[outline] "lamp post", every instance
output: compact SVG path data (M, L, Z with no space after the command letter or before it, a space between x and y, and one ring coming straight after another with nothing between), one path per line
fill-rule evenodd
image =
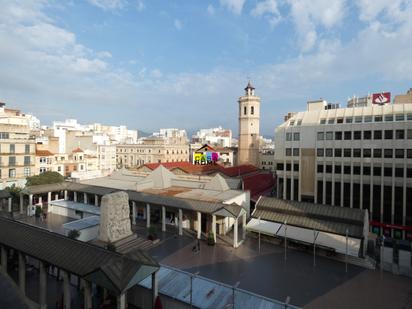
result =
M284 236L285 240L284 238L285 246L284 244L285 248L285 253L284 258L286 262L287 258L287 222L285 219L284 225L285 227L284 234L285 232Z
M259 235L258 243L259 253L261 252L261 235L260 228L261 222L261 218L259 215L259 231L258 235Z
M285 301L285 309L287 309L289 305L290 301L290 296L287 296L286 300Z
M316 235L316 231L317 230L313 229L314 237L313 252L313 265L315 268L316 264L316 237L317 239Z
M199 275L199 271L195 273L190 276L190 308L192 308L193 302L193 281L194 277L198 276Z
M345 257L345 270L346 274L348 270L348 262L347 258L348 254L348 229L346 229L346 242Z

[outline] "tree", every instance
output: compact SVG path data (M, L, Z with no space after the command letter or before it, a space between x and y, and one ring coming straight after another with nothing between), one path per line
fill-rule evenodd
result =
M75 229L71 230L70 230L68 234L68 237L72 239L77 239L80 235L80 231L79 231Z
M47 171L39 175L31 176L26 178L26 186L29 186L47 184L60 183L64 181L64 177L60 174L56 172Z
M5 188L5 190L7 190L10 194L12 196L13 200L16 199L18 199L20 197L20 193L22 189L23 188L18 187L14 184L13 184L10 186Z

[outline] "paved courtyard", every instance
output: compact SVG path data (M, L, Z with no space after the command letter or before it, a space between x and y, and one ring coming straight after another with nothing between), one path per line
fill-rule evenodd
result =
M187 236L177 237L175 231L169 233L162 233L160 244L149 251L151 255L161 263L194 273L199 272L199 275L232 285L239 282L239 288L251 291L261 295L283 301L290 295L292 304L306 308L412 308L412 279L383 272L369 270L349 264L347 274L345 270L345 264L325 257L316 257L316 267L313 266L313 255L305 252L292 249L287 249L287 261L284 257L284 247L264 242L261 243L261 252L259 253L257 240L249 237L241 247L235 249L228 245L222 244L214 246L207 246L206 242L202 240L200 252L193 252L196 241L193 237Z

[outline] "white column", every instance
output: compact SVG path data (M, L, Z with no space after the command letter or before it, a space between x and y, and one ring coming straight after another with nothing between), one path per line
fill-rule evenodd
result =
M127 291L123 292L119 295L117 297L117 307L115 308L120 309L126 309L126 292Z
M73 193L73 201L76 202L77 202L77 193L75 190Z
M10 196L8 199L8 212L12 212L12 199Z
M38 202L41 206L42 204L42 196L39 196L39 201Z
M7 274L7 249L3 246L1 246L1 269L4 274Z
M47 276L46 267L44 262L40 261L39 264L39 301L40 309L46 309L47 307Z
M97 194L95 194L94 199L94 203L97 208L99 205L99 198Z
M291 164L291 188L290 193L291 197L290 200L294 200L294 188L295 190L294 185L294 162L292 159Z
M52 200L51 196L51 192L48 192L47 197L47 203L49 204Z
M179 235L182 235L183 233L183 225L182 227L183 222L183 218L182 209L179 209L178 212L178 223Z
M212 232L214 236L214 241L216 244L216 236L217 238L216 233L216 215L212 215Z
M84 199L83 203L86 204L88 203L88 198L87 193L84 192L83 195L84 195Z
M25 295L25 283L26 279L25 276L26 268L25 261L25 257L20 251L18 254L19 272L18 271L19 279L19 287L23 295Z
M200 239L201 239L201 212L197 212L197 238Z
M19 199L20 205L20 214L23 214L23 205L24 195L20 193L20 201Z
M136 225L136 223L137 209L136 202L134 201L132 201L132 224Z
M64 200L68 200L68 191L66 190L64 190Z
M155 302L158 295L158 285L157 272L153 272L155 273L152 273L152 308L154 308Z
M242 228L243 234L242 232L243 240L247 239L246 238L246 212L242 217Z
M56 192L55 196L55 200L58 200L59 198L59 196Z
M71 307L71 299L70 286L69 275L66 271L62 270L60 270L62 275L63 281L64 300L64 309L70 309Z
M236 248L238 247L238 218L236 218L234 224L234 234L233 247Z
M33 194L30 194L29 197L29 206L32 206L33 204Z
M147 223L146 225L148 229L150 226L150 205L148 202L146 205L146 218Z
M166 230L166 210L165 206L162 206L162 231L165 232Z
M83 279L80 280L82 280L82 284L84 288L84 308L87 309L91 309L92 307L92 296L91 283Z

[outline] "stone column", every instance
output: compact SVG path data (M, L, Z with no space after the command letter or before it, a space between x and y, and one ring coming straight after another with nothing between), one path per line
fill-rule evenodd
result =
M47 307L47 276L46 267L44 262L40 261L39 264L39 301L40 309L46 309Z
M77 202L77 193L75 190L73 193L73 201L76 202Z
M84 195L84 199L83 203L86 204L88 203L88 198L87 193L84 192L83 195Z
M201 239L201 212L197 212L197 238L200 239Z
M64 300L64 309L70 309L71 307L71 297L70 284L69 275L66 271L62 270L61 271L61 272L63 280L63 284Z
M132 201L132 224L135 225L136 225L136 223L137 209L136 202L134 201Z
M150 226L150 205L148 202L146 205L146 218L147 223L146 225L148 229Z
M179 209L178 212L178 225L179 235L182 235L183 233L183 218L182 209Z
M59 198L59 194L55 194L55 200L58 200Z
M64 190L64 200L68 200L68 191L66 190Z
M20 206L20 214L23 214L23 206L24 196L21 192L20 195L20 200L19 198Z
M8 212L12 212L12 199L10 196L8 199Z
M243 234L242 236L244 241L246 238L246 212L242 217L242 234Z
M120 309L125 309L126 307L126 291L117 296L117 307L115 308Z
M238 247L238 218L236 218L234 224L234 238L233 247L236 248Z
M156 299L158 296L158 286L157 271L153 273L152 274L152 308L154 308L155 303Z
M84 288L84 308L87 309L91 309L92 307L92 294L91 283L83 279L80 280L82 280L82 284Z
M165 206L162 206L162 231L165 232L166 230L166 210Z
M48 192L47 199L48 204L52 201L52 197L51 192Z
M97 208L99 205L99 198L97 194L95 194L94 199L94 203Z
M4 274L7 274L7 254L8 252L5 246L1 246L1 269Z
M20 252L18 253L19 271L18 273L19 277L19 287L23 295L25 295L25 271L26 273L25 256Z
M38 202L41 206L42 204L42 196L39 196L39 201Z
M212 232L214 236L214 240L216 244L217 235L216 234L216 215L212 215Z
M30 194L29 197L29 206L32 206L33 204L33 194Z

